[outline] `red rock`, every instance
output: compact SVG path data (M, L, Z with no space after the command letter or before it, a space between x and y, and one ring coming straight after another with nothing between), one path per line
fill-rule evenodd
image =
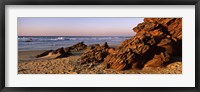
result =
M85 50L87 47L86 43L85 45L84 42L80 42L70 47L71 49L69 50L74 51L72 50L76 51Z
M111 47L108 51L109 53L113 53L115 50L112 48Z
M36 58L42 57L46 56L50 54L51 56L55 55L59 55L54 58L60 58L67 57L72 54L70 53L72 52L68 51L66 52L63 47L61 48L59 48L55 50L50 50L46 51L43 53L36 56Z
M87 45L87 49L91 50L96 48L97 47L101 46L98 44L92 44L88 46Z
M104 58L110 53L108 51L110 48L107 43L107 41L104 45L96 47L96 48L82 54L80 60L78 61L82 64L89 63L99 63L104 61Z
M54 50L48 50L44 52L43 53L36 56L36 58L42 57L47 55Z
M117 70L130 69L141 69L144 67L158 67L162 66L164 62L169 62L171 56L174 55L179 55L179 57L182 50L183 49L177 49L181 47L182 47L182 19L180 18L145 18L143 23L138 24L138 26L132 29L138 33L130 39L126 40L117 48L115 50L116 53L112 53L107 56L104 61L104 64L107 64L107 68L112 68Z

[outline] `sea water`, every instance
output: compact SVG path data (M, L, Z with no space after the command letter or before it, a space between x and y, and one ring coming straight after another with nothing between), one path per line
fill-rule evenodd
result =
M127 39L131 38L131 36L18 36L18 49L19 51L26 50L50 50L50 49L54 50L58 48L64 47L68 47L73 45L79 42L83 42L82 41L87 45L96 44L104 44L106 42L110 45L117 45L121 43L123 41Z

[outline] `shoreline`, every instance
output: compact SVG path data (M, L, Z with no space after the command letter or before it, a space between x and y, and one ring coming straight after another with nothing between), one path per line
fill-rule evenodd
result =
M18 52L29 51L41 51L52 50L56 50L54 49L41 49L37 50L39 49L26 50L19 50L18 48ZM117 44L108 44L110 47L115 48L119 46L120 46L121 43ZM92 44L86 44L89 46L90 45L94 45ZM104 44L100 44L98 45L102 45ZM67 46L62 46L65 47ZM95 42L94 44L96 44ZM61 45L60 47L62 47ZM68 47L70 47L69 45ZM72 45L71 44L71 46L72 46Z
M94 66L90 64L80 65L78 64L78 60L83 52L85 52L85 50L81 51L72 51L73 55L68 57L56 59L52 58L32 58L29 60L23 60L18 62L18 74L182 74L182 62L180 61L176 61L170 64L165 67L150 68L146 68L141 70L125 70L119 71L112 69L105 69L100 67L102 66L101 64L96 66ZM30 51L19 51L20 55L19 54L19 59L25 59L23 55L30 56L38 55L36 54L45 51L43 50L32 50Z
M36 58L37 55L43 53L48 50L19 50L18 53L18 74L182 74L182 61L181 59L177 59L173 61L165 67L160 67L152 68L152 67L141 69L143 70L138 69L132 70L133 69L127 70L122 70L120 71L112 69L107 69L102 63L96 65L91 63L87 63L82 65L79 63L79 59L80 59L82 54L88 51L90 51L90 49L86 48L86 49L78 51L71 51L72 55L66 57L55 59L55 57L43 56L45 57ZM110 47L115 48L119 47L120 45L121 44L115 45L117 44L109 44Z
M44 52L48 50L18 50L18 62L22 62L26 61L24 62L29 61L32 59L35 60L40 60L41 58L40 59L36 58L35 57L35 56ZM115 48L119 46L121 44L109 44L110 47ZM76 53L76 52L73 51L73 53L77 54ZM102 45L104 44L99 44ZM56 49L51 49L54 50ZM49 50L51 50L50 48Z

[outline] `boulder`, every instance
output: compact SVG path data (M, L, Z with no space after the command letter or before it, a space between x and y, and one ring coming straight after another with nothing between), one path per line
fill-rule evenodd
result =
M48 57L53 57L57 59L58 58L68 57L68 56L72 55L71 51L78 51L83 50L87 48L87 45L84 44L84 42L80 42L70 47L62 48L64 47L60 48L59 48L55 50L50 50L46 51L43 53L36 56L36 58L47 56Z
M65 52L70 52L72 49L72 47L67 47L65 48L64 49Z
M48 50L38 55L36 55L36 58L42 57L48 55L49 53L53 51L54 50Z
M91 63L100 63L104 61L104 58L110 53L108 51L110 48L107 43L107 42L101 46L95 46L97 47L93 49L86 52L82 54L80 59L79 60L80 64Z
M110 48L109 50L108 48L108 52L109 54L114 53L115 49L114 48Z
M52 53L59 54L56 58L56 59L59 58L67 57L72 54L71 53L70 51L65 52L64 48L62 47L63 48L59 48Z
M70 47L70 50L73 51L78 51L83 50L87 48L87 46L88 45L84 44L84 42L80 42Z
M41 54L37 55L36 58L45 57L49 57L54 58L58 59L57 58L69 57L67 56L71 55L71 52L69 51L65 51L63 47L61 48L59 48L55 50L50 50L46 51Z
M90 50L95 49L95 48L101 46L98 44L92 44L86 47L88 48L86 49Z

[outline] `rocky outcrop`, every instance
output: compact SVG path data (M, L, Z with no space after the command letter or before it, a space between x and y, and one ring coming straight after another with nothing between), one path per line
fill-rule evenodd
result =
M48 50L38 55L36 55L36 58L42 57L47 55L51 52L53 52L53 50Z
M63 47L61 48L59 48L55 50L50 50L46 51L41 54L37 55L36 58L45 57L49 57L54 58L58 59L57 58L69 57L67 56L71 55L71 52L69 51L65 51Z
M72 46L68 47L65 48L65 51L76 51L85 50L87 47L86 43L85 45L84 42L80 42Z
M138 26L132 29L137 33L137 34L130 39L126 40L127 41L122 42L121 46L117 48L116 49L113 53L109 54L104 60L104 64L106 64L108 69L109 68L110 68L118 70L129 69L141 69L145 67L159 67L170 60L171 56L181 56L182 52L182 19L180 18L145 18L143 23L138 24Z
M112 49L108 46L107 42L101 46L99 46L95 45L95 49L94 47L93 49L86 52L82 54L80 60L78 61L82 64L89 63L99 63L103 62L105 57L109 54L109 50Z
M44 52L43 53L36 56L36 58L44 57L59 58L67 57L71 55L72 55L71 51L78 51L83 50L87 48L87 45L84 44L84 42L80 42L70 47L62 48L64 47L60 48L56 49L58 50L48 50Z
M100 46L100 44L92 44L86 47L88 48L86 49L90 50L94 49Z
M60 48L58 49L54 51L53 50L53 54L60 54L55 58L60 58L67 57L72 54L71 53L70 51L65 51L64 48Z

